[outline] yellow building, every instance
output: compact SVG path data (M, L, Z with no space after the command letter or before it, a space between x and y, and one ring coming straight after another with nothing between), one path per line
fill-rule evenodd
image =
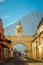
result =
M37 30L36 35L35 33L34 40L32 42L32 58L37 59L43 59L43 17L39 24Z
M22 44L28 48L28 57L30 57L31 59L32 55L32 41L34 37L35 36L24 36L23 33L23 26L22 28L21 23L19 23L16 27L16 35L14 36L6 36L6 38L12 41L10 48L12 48L14 45L18 44Z
M28 48L28 57L36 59L43 59L43 17L39 24L37 30L36 34L32 36L24 36L23 33L23 27L22 27L20 22L16 27L16 35L14 36L6 36L6 38L12 41L11 46L10 44L10 48L14 48L12 47L17 44L22 44Z

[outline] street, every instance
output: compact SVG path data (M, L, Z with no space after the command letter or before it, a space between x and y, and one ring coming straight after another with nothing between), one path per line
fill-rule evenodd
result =
M39 63L42 65L43 65L43 62L41 61L36 60L29 58L23 58L19 57L17 58L9 58L5 60L1 63L0 64L1 65L29 65L33 64L31 65L35 64L35 65Z

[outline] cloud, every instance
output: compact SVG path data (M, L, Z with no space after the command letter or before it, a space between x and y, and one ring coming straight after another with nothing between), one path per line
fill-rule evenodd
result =
M6 1L4 0L0 0L0 3Z

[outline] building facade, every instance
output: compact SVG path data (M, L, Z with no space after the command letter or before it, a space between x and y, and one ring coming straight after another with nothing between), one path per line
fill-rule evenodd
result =
M28 51L27 55L28 53L28 57L30 57L31 59L32 55L32 41L34 37L32 36L24 36L23 33L23 26L22 28L21 23L17 23L19 24L16 26L16 35L14 36L6 36L6 38L12 41L11 46L10 48L14 48L12 47L17 44L21 44L27 47ZM12 54L12 53L11 52L11 54Z
M37 59L43 59L43 17L39 24L37 30L36 34L34 36L34 40L32 42L32 58Z
M2 20L0 18L0 60L8 57L9 55L9 48L10 50L9 43L10 43L8 39L5 38L4 34L4 30L2 24Z
M43 59L43 17L39 24L37 30L36 34L32 36L24 36L23 33L23 27L22 27L20 22L16 27L16 35L14 36L6 36L6 38L12 41L11 45L10 46L11 49L14 45L18 44L22 44L25 45L28 49L28 57L36 59Z

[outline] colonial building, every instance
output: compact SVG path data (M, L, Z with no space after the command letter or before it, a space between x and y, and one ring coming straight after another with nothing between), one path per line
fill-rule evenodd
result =
M2 26L2 20L0 18L0 60L5 58L9 57L9 52L10 46L9 48L9 43L11 43L11 41L6 38L5 38L4 34L4 30Z
M18 23L18 25L16 27L16 35L14 36L6 36L6 38L12 41L11 46L12 49L13 47L13 46L17 44L21 44L27 47L28 51L27 55L29 55L27 56L31 58L32 56L32 41L34 37L35 36L27 36L23 35L23 28L21 24L22 23ZM12 52L11 53L12 55Z
M28 57L36 59L43 59L43 17L39 24L37 30L36 34L32 36L27 36L23 35L23 28L20 22L16 27L16 35L14 36L6 36L6 38L12 41L10 48L11 48L15 45L17 44L21 44L25 45L28 49Z
M34 40L32 42L32 58L37 59L43 59L43 17L39 24L37 30L36 35L35 33Z

